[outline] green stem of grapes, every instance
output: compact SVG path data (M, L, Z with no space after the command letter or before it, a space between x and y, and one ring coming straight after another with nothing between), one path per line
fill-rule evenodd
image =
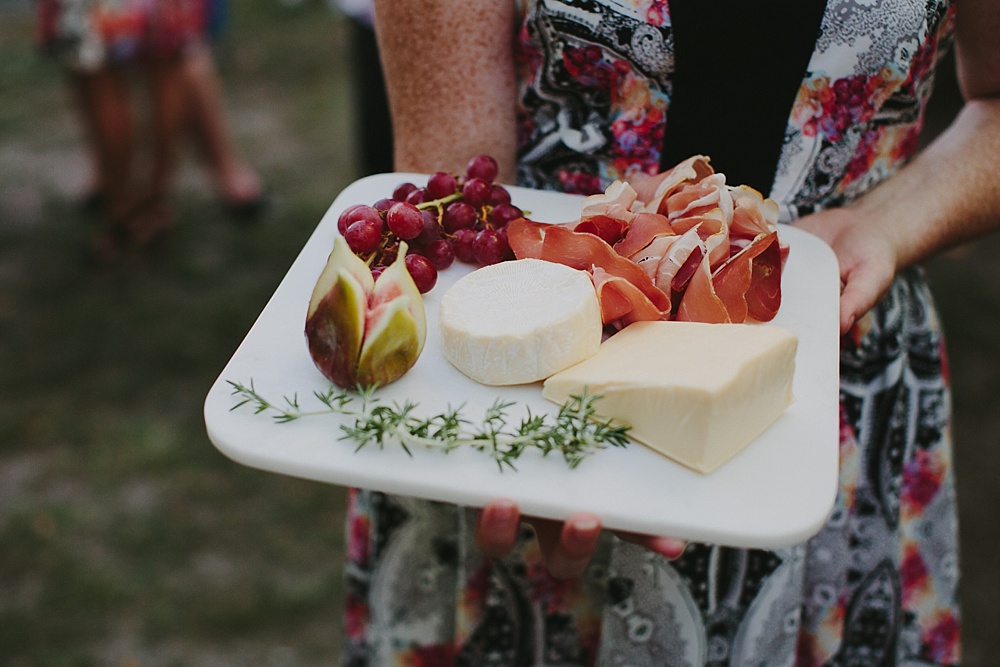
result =
M440 208L447 204L454 202L462 198L462 192L455 192L443 198L421 203L415 206L420 210L425 210L434 207Z

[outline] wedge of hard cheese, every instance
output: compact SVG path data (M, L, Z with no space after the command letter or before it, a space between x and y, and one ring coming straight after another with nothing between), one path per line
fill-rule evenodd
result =
M797 340L794 334L779 326L756 324L711 324L661 321L633 323L604 342L596 355L545 380L542 396L560 405L586 390L587 394L603 396L594 404L600 416L630 427L630 437L702 473L711 472L742 450L778 418L792 401L792 388Z

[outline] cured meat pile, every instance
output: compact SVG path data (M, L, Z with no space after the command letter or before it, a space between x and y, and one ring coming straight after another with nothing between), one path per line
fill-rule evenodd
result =
M693 156L666 172L629 183L617 180L604 193L585 198L578 221L562 224L548 224L522 219L509 223L508 241L517 259L534 258L560 263L590 272L597 290L604 324L620 329L635 321L672 320L718 323L769 322L777 313L781 299L781 271L787 252L777 233L778 205L747 186L727 186L724 174L714 172L706 156Z

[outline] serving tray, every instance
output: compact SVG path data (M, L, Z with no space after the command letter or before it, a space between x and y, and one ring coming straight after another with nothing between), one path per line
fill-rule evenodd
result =
M695 472L635 442L624 448L608 448L591 455L573 470L558 456L528 452L516 461L517 470L501 470L487 454L472 450L439 450L366 447L360 450L340 439L346 418L336 415L311 416L283 424L240 403L230 383L251 384L269 399L297 396L304 409L312 405L314 391L326 392L331 386L312 364L302 330L312 289L332 247L340 212L357 202L370 204L389 195L400 182L426 183L426 175L396 173L371 176L352 183L337 197L246 336L209 391L203 408L207 432L212 443L229 458L251 467L337 485L354 486L477 507L496 497L515 498L524 514L559 519L577 511L593 511L608 528L742 547L781 547L806 540L820 529L834 503L838 474L838 329L839 273L833 251L818 238L796 228L782 226L778 235L791 246L782 280L783 302L773 323L790 328L799 338L793 389L796 400L777 421L742 452L708 476ZM428 324L427 345L415 366L402 379L375 392L384 403L416 401L415 414L428 417L459 405L467 418L479 419L498 398L515 402L513 421L527 412L556 414L558 407L541 398L541 383L502 388L483 386L465 377L444 359L438 333L438 305L448 287L475 267L457 262L439 276L437 285L424 298ZM581 197L510 187L513 202L541 222L563 222L578 218Z

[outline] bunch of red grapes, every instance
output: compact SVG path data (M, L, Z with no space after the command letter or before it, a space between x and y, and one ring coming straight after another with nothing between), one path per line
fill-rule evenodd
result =
M368 263L375 277L396 259L401 241L405 241L408 246L405 264L419 291L425 294L435 285L439 271L448 268L455 259L468 263L487 265L514 258L507 239L506 225L523 215L522 210L511 204L510 194L503 186L495 183L498 171L497 162L487 154L470 159L462 176L440 171L432 174L423 188L411 183L403 183L396 187L391 197L382 199L371 205L355 205L345 210L338 219L338 228L352 251Z

